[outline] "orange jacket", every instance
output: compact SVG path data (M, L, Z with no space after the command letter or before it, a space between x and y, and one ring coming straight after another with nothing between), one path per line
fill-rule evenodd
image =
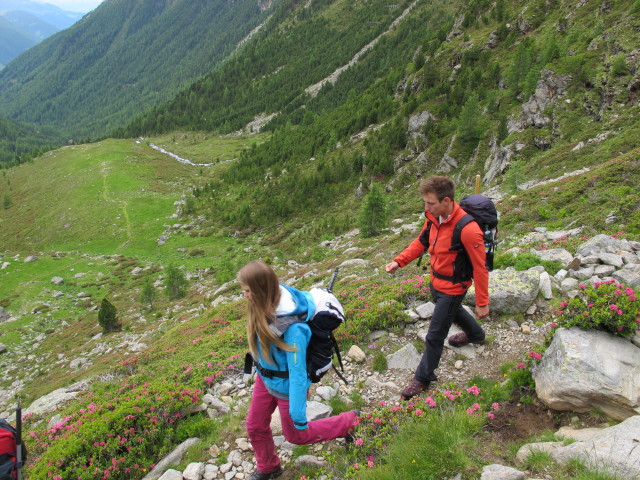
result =
M429 213L425 212L427 219L424 224L421 233L426 229L429 221L433 222L429 237L429 248L431 271L435 271L442 275L453 276L453 264L459 252L449 250L455 224L467 213L454 201L454 210L450 217L441 223ZM473 282L475 282L476 296L476 306L485 306L489 304L488 284L489 273L486 267L486 256L483 233L476 222L470 222L461 230L461 241L473 265ZM454 295L464 294L471 284L471 281L456 284L431 275L431 283L435 289L445 294ZM402 268L425 252L424 248L419 235L414 241L394 259Z

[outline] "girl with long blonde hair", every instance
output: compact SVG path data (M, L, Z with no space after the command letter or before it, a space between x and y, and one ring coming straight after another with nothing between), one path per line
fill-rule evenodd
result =
M315 307L310 294L279 284L278 277L270 266L258 259L246 264L238 273L237 279L248 302L247 338L250 351L256 366L257 374L246 424L249 437L254 449L257 468L247 480L266 480L278 477L283 471L276 453L270 424L273 411L279 409L284 437L291 443L301 445L348 437L358 413L352 411L331 417L308 422L306 414L307 393L311 382L306 371L306 352L311 336L311 330L305 322L313 314Z

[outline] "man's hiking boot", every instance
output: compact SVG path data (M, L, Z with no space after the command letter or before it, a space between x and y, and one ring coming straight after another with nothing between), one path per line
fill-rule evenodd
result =
M283 472L283 468L279 465L278 470L270 473L263 473L256 470L246 479L248 480L268 480L276 478L280 476Z
M470 340L465 332L460 332L449 337L449 344L454 347L461 347L466 345L470 343L477 344L483 344L485 340L483 339L478 341L474 341Z
M408 400L424 391L428 390L430 383L431 382L427 382L426 384L415 379L413 379L409 385L402 390L401 397L402 400Z

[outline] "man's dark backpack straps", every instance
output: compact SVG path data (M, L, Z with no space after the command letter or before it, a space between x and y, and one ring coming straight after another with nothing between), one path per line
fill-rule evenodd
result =
M466 214L455 224L454 229L452 236L450 251L460 251L465 250L461 240L461 233L463 228L475 219L471 214Z
M424 255L427 251L430 245L429 240L431 226L434 224L431 220L428 220L427 226L421 233L419 237L419 241L421 242L424 247L424 250L418 259L417 266L420 266Z

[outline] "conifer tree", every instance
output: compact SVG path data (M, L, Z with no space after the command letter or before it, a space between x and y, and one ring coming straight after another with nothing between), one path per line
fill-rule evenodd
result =
M105 297L102 301L100 307L98 311L98 322L102 329L103 333L109 333L115 331L121 330L121 325L118 321L117 316L117 311L114 305Z
M460 114L458 126L458 133L460 141L466 144L476 143L480 139L481 133L481 126L480 121L481 111L477 95L473 94L466 102Z
M388 209L383 194L382 189L379 184L373 184L370 191L365 197L360 211L359 220L359 226L362 236L369 237L379 234L384 227L388 224Z
M180 270L173 265L169 265L166 271L165 284L165 291L170 300L174 300L185 296L187 291L188 282L181 270Z

